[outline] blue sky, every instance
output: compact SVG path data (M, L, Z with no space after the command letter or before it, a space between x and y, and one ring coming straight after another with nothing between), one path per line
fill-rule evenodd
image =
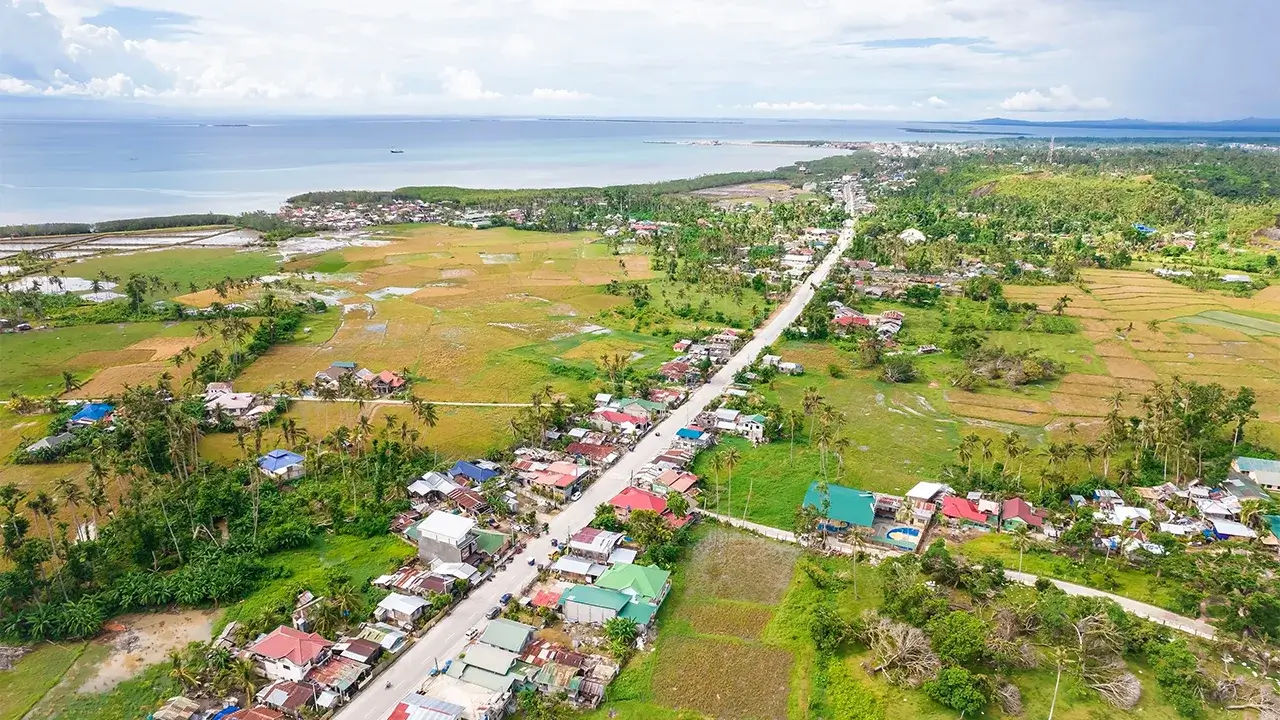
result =
M995 115L1034 119L1129 117L1208 120L1252 116L1280 117L1280 61L1269 35L1280 19L1280 4L1271 0L884 0L657 0L380 0L372 3L326 0L293 3L234 0L111 3L100 0L0 0L0 111L37 107L70 115L131 109L202 112L305 113L519 114L966 119Z

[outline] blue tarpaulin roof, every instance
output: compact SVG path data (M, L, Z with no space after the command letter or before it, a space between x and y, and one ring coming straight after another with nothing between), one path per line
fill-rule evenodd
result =
M1140 223L1133 223L1133 228L1146 235L1155 234L1157 230L1144 224Z
M704 435L704 431L686 427L678 430L676 434L679 438L694 439L699 439Z
M287 450L279 449L275 449L260 457L257 465L264 471L269 472L274 472L287 467L304 462L304 458L298 454Z
M85 405L70 418L72 422L98 422L115 410L112 405L105 403L90 403Z
M499 475L497 471L479 467L469 462L460 460L455 463L449 471L450 477L461 475L469 478L478 482L483 482Z

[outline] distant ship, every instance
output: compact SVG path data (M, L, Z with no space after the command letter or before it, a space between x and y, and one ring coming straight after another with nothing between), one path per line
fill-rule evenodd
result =
M389 151L393 154L403 154L405 151L402 149L392 149Z

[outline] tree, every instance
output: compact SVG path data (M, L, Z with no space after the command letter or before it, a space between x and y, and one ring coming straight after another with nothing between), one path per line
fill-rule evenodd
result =
M683 517L689 514L689 503L687 498L682 493L672 492L667 495L667 509L676 517Z
M1068 295L1062 295L1057 300L1053 306L1053 310L1057 316L1061 316L1068 305L1072 302L1072 298Z
M851 631L850 626L841 618L832 604L828 603L821 603L815 607L810 622L809 631L819 652L828 653L835 653L849 636Z
M1010 533L1011 540L1015 548L1017 548L1019 553L1019 558L1018 571L1022 573L1024 552L1031 545L1031 531L1030 526L1023 522L1019 522Z
M646 547L663 544L670 540L673 531L665 518L651 510L642 509L631 512L626 525L629 534L639 544Z
M858 569L865 552L868 542L868 529L860 526L854 526L850 531L848 535L849 543L853 549L852 558L853 567L852 582L853 592L855 599L859 597L858 586Z
M605 622L603 628L605 636L608 641L610 652L616 659L625 660L630 654L633 649L637 635L637 629L635 623L629 619L622 617L614 617Z
M987 654L987 626L982 620L968 612L957 610L936 618L929 623L926 628L932 640L932 645L940 660L947 664L971 667L983 661Z
M966 715L976 716L982 712L991 699L992 690L990 681L984 676L959 667L950 667L942 669L936 678L923 684L923 690L928 697L942 705Z
M883 363L880 376L884 382L893 383L909 383L917 380L918 372L914 362L909 356L899 355L888 358Z
M77 380L72 372L65 370L61 371L61 378L64 385L64 392L69 393L72 391L81 387L81 383Z

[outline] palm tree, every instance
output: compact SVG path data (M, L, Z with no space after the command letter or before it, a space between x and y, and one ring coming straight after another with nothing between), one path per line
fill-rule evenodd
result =
M711 455L709 463L715 478L716 498L716 506L717 512L721 512L720 492L721 488L720 477L720 471L724 469L724 457L723 453L715 453Z
M77 380L72 372L65 370L61 371L61 378L64 385L64 392L69 393L81 387L81 383Z
M868 543L868 529L860 526L854 526L849 533L848 538L853 550L852 560L853 564L853 591L855 599L859 598L858 583L858 569L864 552Z
M804 415L802 411L795 409L791 409L784 412L784 421L788 424L790 444L790 464L794 467L794 448L795 434L797 425L803 423Z
M1018 549L1019 555L1019 560L1018 571L1022 573L1024 552L1031 543L1030 526L1025 523L1020 522L1010 533L1013 545Z
M182 653L176 649L169 651L168 656L171 668L168 674L173 679L179 682L185 691L189 691L199 684L199 680L190 664L187 663Z
M1098 448L1092 444L1086 444L1080 447L1080 455L1086 462L1090 476L1093 474L1092 460L1098 455Z
M85 500L84 492L72 477L61 477L55 483L55 492L61 496L64 502L72 508L72 515L77 527L76 536L79 536L82 523L77 511L81 502Z
M727 480L728 502L730 510L730 514L732 514L732 479L734 467L738 464L741 459L741 455L736 447L729 447L723 454L722 462L727 474Z
M813 423L816 416L817 409L822 405L824 401L816 386L810 385L804 391L802 401L802 405L804 414L810 417L809 435L813 434Z
M984 438L980 441L982 458L984 462L988 464L988 471L990 468L990 464L994 456L992 449L993 439L988 437L989 438Z

